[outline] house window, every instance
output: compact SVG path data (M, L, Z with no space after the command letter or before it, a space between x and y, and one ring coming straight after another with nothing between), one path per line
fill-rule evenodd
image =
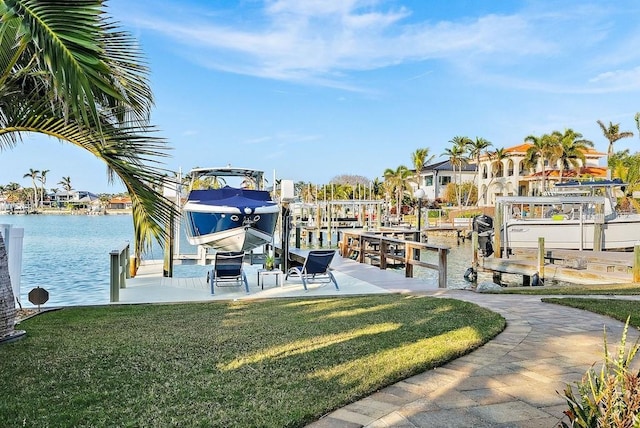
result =
M494 177L503 177L504 175L504 170L503 163L500 161L499 161L494 164Z
M433 175L426 175L424 179L424 185L428 187L433 186Z
M507 168L508 176L513 176L514 172L514 164L512 160L508 160L508 166Z
M449 176L440 176L439 179L439 183L441 186L445 186L451 182L451 177Z
M482 170L482 179L487 179L487 165L483 165Z

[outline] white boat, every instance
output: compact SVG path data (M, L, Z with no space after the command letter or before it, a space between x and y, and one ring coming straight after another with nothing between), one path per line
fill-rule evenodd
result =
M617 201L616 190L626 185L617 179L613 181L571 182L556 184L552 192L544 196L534 197L497 197L496 202L496 216L494 228L501 231L501 246L508 251L515 248L537 248L539 238L544 238L544 247L552 249L596 250L625 250L630 249L640 242L640 213L623 213L616 210Z
M203 245L222 251L248 251L272 241L280 209L267 190L263 190L263 171L228 166L217 168L197 168L190 171L191 183L187 200L182 208L188 242L192 245ZM242 181L238 186L231 186L226 182L230 178Z

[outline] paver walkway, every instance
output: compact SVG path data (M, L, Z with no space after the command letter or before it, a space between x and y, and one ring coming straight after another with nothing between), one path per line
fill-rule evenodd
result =
M603 330L606 326L610 351L617 348L624 324L612 319L585 311L541 302L541 296L480 294L469 291L439 290L425 293L438 297L448 297L472 302L502 314L507 320L507 328L493 340L477 350L444 366L404 380L357 402L340 409L309 425L310 428L393 427L398 428L423 427L555 427L562 418L567 403L560 394L566 386L580 380L584 373L595 363L598 370L603 359ZM629 332L629 343L638 338L638 330Z

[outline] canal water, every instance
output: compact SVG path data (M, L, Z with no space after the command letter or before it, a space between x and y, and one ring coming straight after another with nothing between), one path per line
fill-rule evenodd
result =
M0 224L7 224L24 229L23 254L21 285L21 302L26 307L32 306L27 299L29 291L38 286L49 290L50 299L46 306L62 306L104 304L109 303L109 252L122 248L126 242L134 242L131 215L0 215ZM467 285L463 274L470 265L471 257L471 248L469 240L458 245L455 238L437 237L429 237L429 242L447 245L451 247L448 259L448 287L461 288ZM201 276L207 267L195 265L175 265L174 275L178 277ZM416 267L414 271L415 276L437 283L438 272L432 270ZM155 246L145 255L145 259L163 259L163 252ZM196 253L195 248L188 245L183 235L180 246L182 253ZM437 252L423 252L423 260L437 264ZM398 275L403 275L404 270L397 270Z

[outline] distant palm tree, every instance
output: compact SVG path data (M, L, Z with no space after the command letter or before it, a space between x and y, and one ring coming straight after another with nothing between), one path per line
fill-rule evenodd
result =
M482 198L487 205L488 201L488 197L487 193L497 175L493 173L493 163L494 161L501 165L503 160L508 158L511 154L504 148L497 148L494 152L488 153L488 156L491 161L490 168L489 181L486 188L482 194ZM479 198L480 196L480 189L478 189Z
M557 154L559 151L560 140L558 135L549 134L545 134L539 137L532 135L526 137L524 142L532 145L528 148L525 154L525 165L531 167L535 170L538 164L541 166L542 184L542 191L546 191L546 163L552 159L557 158Z
M415 182L419 188L420 186L420 174L425 165L429 164L436 157L433 155L429 156L429 148L419 148L414 151L411 155L412 163L416 172L415 175Z
M470 159L474 159L476 164L476 169L473 182L477 187L478 182L477 178L478 178L480 166L480 158L483 152L487 153L486 152L488 147L489 147L493 144L485 139L477 136L475 140L469 140L466 145L467 152ZM464 205L469 205L469 202L472 192L468 192L466 201Z
M406 166L400 165L395 169L387 168L383 174L385 181L388 185L391 192L393 192L396 198L396 212L399 218L401 214L402 200L407 188L407 180L414 174Z
M30 168L29 173L25 173L22 178L27 178L27 177L31 178L33 186L34 191L33 200L33 210L37 209L38 204L37 203L37 195L38 191L37 190L36 181L39 177L40 172L39 170L35 170L32 168Z
M611 160L612 164L612 174L613 178L620 178L626 185L622 188L623 196L619 202L620 209L628 211L634 210L636 212L640 212L640 204L637 199L633 197L634 193L640 191L640 154L629 155L628 149L624 151L615 153Z
M57 184L61 185L66 192L69 193L73 190L72 183L71 185L71 180L70 176L65 176L67 177L62 177L61 182L60 180Z
M601 129L605 137L609 142L607 153L607 158L610 159L613 155L613 149L614 143L623 138L628 138L633 136L633 132L628 131L620 132L620 123L614 124L610 121L608 126L598 119L597 122Z
M44 204L44 197L45 191L46 177L47 173L51 170L42 170L39 177L38 178L41 184L40 201L41 206L45 205Z
M453 169L454 175L455 197L459 210L461 206L461 199L460 184L462 167L467 164L466 151L466 147L472 141L467 137L457 136L452 138L449 142L453 144L452 148L447 148L443 154L448 157ZM459 173L455 170L457 166Z
M585 152L594 146L593 142L582 138L582 134L574 131L571 129L565 129L564 133L562 134L557 131L553 132L560 143L557 152L554 153L554 158L551 158L552 162L559 162L559 180L562 181L565 169L570 169L571 167L578 168L586 164Z

